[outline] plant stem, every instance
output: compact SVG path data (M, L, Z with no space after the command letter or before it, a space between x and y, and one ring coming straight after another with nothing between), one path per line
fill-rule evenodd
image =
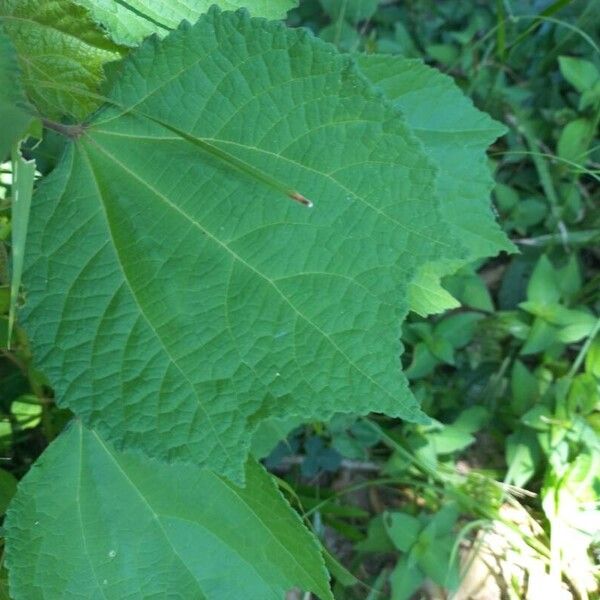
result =
M56 122L46 118L42 118L41 120L44 127L48 128L61 134L62 135L71 139L76 139L82 135L85 131L85 127L81 124L73 125L68 125Z

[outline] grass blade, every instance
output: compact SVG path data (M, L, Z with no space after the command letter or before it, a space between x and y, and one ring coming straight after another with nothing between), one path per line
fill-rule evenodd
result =
M14 326L18 296L22 277L24 254L35 172L35 161L27 161L21 156L18 145L13 148L12 156L13 168L12 206L11 216L12 222L12 242L11 246L12 260L12 271L8 331L8 347L11 347L12 334Z

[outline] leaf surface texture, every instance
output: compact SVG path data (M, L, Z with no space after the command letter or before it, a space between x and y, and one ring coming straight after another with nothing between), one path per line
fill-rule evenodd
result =
M31 600L63 598L76 599L103 598L107 599L194 598L205 600L281 600L288 589L297 586L328 600L332 598L319 546L277 490L269 475L254 461L246 466L246 488L239 488L226 479L191 465L170 465L118 452L95 433L76 421L47 451L24 479L8 513L6 524L8 536L7 561L10 571L10 587L13 597Z
M309 419L326 419L336 412L364 414L374 410L416 421L424 419L400 369L400 324L408 309L407 290L420 265L436 260L455 245L441 217L434 187L436 171L398 112L364 79L351 60L305 32L286 29L283 25L214 9L192 26L184 26L161 41L152 37L127 60L109 106L98 114L84 136L71 145L54 174L41 186L30 225L29 262L24 280L29 294L24 316L35 353L56 389L58 399L119 447L134 447L163 459L197 462L240 480L252 433L262 420L302 415ZM264 181L267 177L314 200L315 207L307 210Z
M358 59L361 70L403 113L408 123L421 142L428 156L438 167L437 191L441 199L442 214L447 224L462 243L444 254L442 260L425 266L411 287L411 308L423 315L455 307L452 297L439 284L440 278L454 272L462 266L482 258L496 255L501 251L514 252L515 248L497 223L492 212L489 199L494 183L487 161L486 148L505 132L504 127L474 107L471 100L464 95L451 78L417 60L406 59L390 55L365 55Z

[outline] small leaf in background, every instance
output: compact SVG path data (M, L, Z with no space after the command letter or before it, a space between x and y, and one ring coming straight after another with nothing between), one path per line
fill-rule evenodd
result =
M569 389L567 401L570 413L578 413L586 416L594 411L600 411L600 391L598 383L595 377L588 373L582 373L574 378Z
M500 212L504 213L508 213L519 204L519 193L513 188L507 185L497 182L494 191L494 195L496 204Z
M420 514L417 518L402 512L385 513L384 520L387 532L396 547L402 554L390 578L392 586L392 598L409 598L422 580L425 574L438 584L450 589L456 589L459 580L456 562L450 560L454 543L454 537L452 533L459 515L455 505L449 504L432 515Z
M581 93L591 90L600 79L600 73L595 65L591 62L584 59L566 56L559 56L559 66L563 77Z
M253 435L252 439L251 454L257 459L261 459L266 457L272 452L279 442L286 444L285 439L292 430L301 425L304 420L303 417L294 415L283 419L272 419L261 422Z
M570 300L572 296L576 295L580 290L583 284L581 269L577 257L575 253L572 253L565 264L557 269L559 286L560 288L562 297L566 300Z
M246 488L240 488L212 473L193 466L169 465L118 452L97 435L76 422L44 454L36 467L24 478L7 516L8 543L6 553L12 593L18 598L41 598L101 597L117 600L127 597L167 597L175 590L184 597L220 600L226 597L254 600L279 600L294 585L316 594L323 600L332 599L318 543L283 499L268 474L253 461L246 466Z
M41 421L42 409L37 398L31 395L24 395L13 401L11 405L11 413L16 422L21 429L35 428Z
M460 53L458 48L451 44L433 44L426 47L426 53L437 62L445 66L450 66L456 61Z
M439 431L434 431L426 436L433 445L437 454L447 454L463 450L475 442L474 434L484 427L489 420L490 414L488 410L481 406L474 406L467 409L463 410L453 423L446 425Z
M537 431L548 431L550 426L549 424L554 418L552 411L545 405L538 404L525 413L520 419L523 424Z
M513 258L505 272L501 284L500 289L497 296L499 307L505 311L516 308L520 302L526 300L526 292L530 276L533 271L535 266L536 258L529 253L524 253ZM497 316L503 316L502 312Z
M521 415L534 405L539 396L539 386L537 378L532 374L522 361L517 359L514 363L511 372L510 386L511 390L511 408L516 415Z
M586 163L586 155L589 145L593 138L596 128L595 122L590 119L584 118L579 118L568 123L561 132L557 147L557 153L559 157L568 161L578 163Z
M450 342L442 337L438 337L436 336L427 341L427 346L430 352L439 360L450 365L455 365L454 352L454 347Z
M337 451L327 446L322 438L317 436L311 436L305 444L305 450L306 454L301 466L301 471L303 476L309 478L317 476L320 472L324 471L335 472L339 467L343 457Z
M484 317L482 314L473 312L461 312L461 313L450 315L437 322L434 328L433 333L435 337L440 337L449 342L453 348L460 349L467 345L472 339L475 333L477 325Z
M391 600L408 600L424 581L425 577L421 571L407 555L400 557L390 576L390 581L392 589L392 595Z
M416 517L402 512L389 512L384 514L383 519L387 533L396 548L403 552L408 552L417 541L423 525Z
M448 504L432 515L428 523L422 532L415 552L418 548L417 561L423 572L439 585L454 591L458 587L459 575L456 560L450 560L455 540L453 533L459 514L457 507L453 504Z
M371 518L368 524L366 537L355 545L356 550L359 552L371 553L372 552L391 552L395 547L390 538L387 532L387 527L384 521L385 514L379 514Z
M565 343L573 343L591 335L598 319L591 314L582 310L572 309L568 309L559 304L540 303L532 301L520 303L519 307L535 316L556 328L556 340Z
M475 442L475 438L468 432L460 428L449 425L444 427L441 431L428 434L428 439L432 445L436 454L445 455L463 450Z
M380 441L380 433L366 422L349 415L335 415L327 425L328 430L332 438L331 446L343 456L349 459L363 460L367 458L369 453L369 449Z
M529 429L521 427L506 437L505 447L506 459L508 469L505 478L505 482L519 487L525 486L535 474L537 469L540 464L542 456L536 432Z
M585 358L585 366L586 372L592 375L600 380L600 335L597 335L591 343Z
M510 214L511 224L517 231L523 235L527 232L529 228L542 222L548 213L548 203L538 198L525 198L521 200Z
M548 304L556 302L560 299L561 293L556 270L546 255L542 255L537 262L528 284L527 289L527 296L528 300L542 304Z
M492 312L494 308L493 300L487 287L479 275L473 271L472 267L465 267L455 274L444 278L443 284L446 289L465 306L487 312Z
M412 380L421 378L432 373L435 368L439 363L439 361L432 353L424 342L419 342L414 346L413 351L412 360L408 367L406 368L405 373L408 378Z
M416 313L424 317L431 314L437 314L449 310L460 307L460 302L449 293L440 283L440 277L444 275L445 269L440 269L439 265L431 264L423 267L418 274L413 280L409 291L411 309Z

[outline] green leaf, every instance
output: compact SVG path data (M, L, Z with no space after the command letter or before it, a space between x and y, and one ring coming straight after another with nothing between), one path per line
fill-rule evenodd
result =
M426 376L432 372L439 363L439 361L431 352L426 343L420 342L415 345L413 352L412 360L409 366L406 370L406 376L410 379L418 379Z
M559 330L556 326L552 325L540 318L536 318L528 334L527 339L520 352L521 355L529 355L544 351L559 343Z
M583 310L575 309L569 309L559 304L535 301L527 301L519 304L520 308L534 315L542 318L549 323L562 326L572 326L576 325L585 327L591 331L596 323L596 318L591 314Z
M455 365L454 353L454 349L449 341L441 337L435 337L427 341L427 347L434 357L441 361L451 365Z
M403 556L398 561L393 571L390 576L390 581L392 588L392 600L408 600L423 582L425 578L419 568L411 562L407 556Z
M542 304L550 304L558 301L561 296L557 273L554 267L546 255L542 255L537 262L528 284L527 291L527 296L528 300Z
M445 288L464 305L473 308L488 312L494 311L494 304L489 290L482 278L469 266L461 269L456 273L445 278L443 282Z
M444 426L442 430L428 434L428 439L434 446L437 454L447 454L462 450L472 444L475 440L473 434L480 430L489 420L489 411L483 407L479 406L475 406L464 410L452 424Z
M31 112L21 82L21 72L14 47L10 40L4 33L0 22L0 129L1 133L0 140L0 162L4 161L10 153L13 147L24 135L32 119Z
M460 56L460 51L454 44L430 44L425 49L426 53L432 58L443 65L448 66L452 65Z
M440 539L436 540L434 544L430 545L419 557L418 562L419 566L424 573L436 583L441 586L450 590L456 590L460 582L457 566L455 561L451 561L454 536L449 536L444 540Z
M559 157L568 161L579 163L586 163L585 154L594 136L596 129L596 123L590 119L580 118L572 121L567 124L562 131L557 144L557 152Z
M449 589L457 589L459 580L458 571L456 562L451 560L453 547L456 537L453 533L459 514L457 506L453 503L445 506L432 516L429 522L420 534L418 543L415 547L415 556L422 571L436 583Z
M384 522L384 515L380 513L371 518L367 527L367 534L365 539L355 544L354 549L358 552L370 553L375 552L388 552L393 551L394 547L387 533L387 528Z
M583 283L582 275L576 253L572 253L564 266L557 269L559 284L561 291L562 298L569 300L579 292L582 287Z
M588 415L594 411L600 409L600 389L596 380L590 373L583 373L574 378L571 384L568 394L568 404L570 413L573 414L579 412L584 415Z
M539 384L537 379L520 360L515 360L511 372L510 387L511 385L511 407L516 415L521 415L535 403L539 396Z
M418 519L406 513L400 512L384 513L383 520L387 534L397 549L403 552L408 552L412 546L416 543L420 531L422 526Z
M20 397L11 403L11 413L15 421L21 429L27 429L36 427L40 423L41 419L42 408L35 396L26 395Z
M404 114L430 157L439 169L437 191L442 199L442 218L446 221L449 232L454 232L461 241L432 268L438 277L455 272L459 267L482 257L496 254L501 251L513 252L515 249L497 224L490 209L490 193L494 186L485 155L486 149L505 129L486 114L475 109L470 99L466 98L450 78L416 60L410 60L395 56L371 55L359 57L360 68ZM423 301L418 289L423 282L418 278L411 289L411 309L421 314L427 314L433 308ZM442 301L439 308L451 308L449 304L445 307ZM432 267L428 265L424 268L431 272ZM432 287L428 277L428 288Z
M418 314L424 317L430 314L435 314L460 307L460 302L450 293L440 285L440 280L446 272L446 268L438 263L425 265L413 280L409 291L411 308Z
M433 445L436 453L441 455L453 453L462 450L466 448L475 442L475 437L463 429L454 427L453 424L445 427L440 431L429 434L428 439Z
M505 483L514 485L518 487L523 487L529 482L534 475L541 460L541 450L538 442L536 433L523 427L519 427L516 431L506 437L506 460L508 468L505 478Z
M415 271L456 246L440 215L432 184L434 171L396 109L387 105L354 68L352 60L305 32L238 13L222 13L214 9L192 26L186 25L161 41L151 38L127 60L107 106L65 151L61 163L39 189L31 222L24 319L35 354L56 390L58 400L121 447L136 447L153 456L207 465L240 480L253 429L264 419L301 415L306 419L326 420L337 412L364 414L373 411L427 423L399 368L400 324L407 311L407 288ZM280 191L284 184L314 200L313 210L297 204Z
M436 323L433 334L446 340L455 348L460 349L467 345L473 337L478 323L483 317L482 313L468 312L464 312L451 315Z
M484 406L473 406L462 411L456 420L452 424L453 427L460 429L469 433L475 433L484 427L488 422L490 418L490 412Z
M588 349L585 359L585 368L586 372L594 376L600 380L600 336L597 336L591 343Z
M251 462L246 467L246 487L242 489L208 471L189 465L169 465L118 452L92 431L75 422L47 451L21 483L7 515L7 555L11 592L15 598L165 598L175 593L181 597L202 599L247 598L251 600L281 599L286 591L295 585L319 595L323 599L331 599L325 567L316 541L279 494L270 478L258 464Z
M103 64L120 58L119 48L107 39L90 18L86 9L75 5L69 0L0 0L0 22L16 48L24 76L24 82L28 95L44 116L56 118L64 114L80 120L99 105L97 90L103 78Z
M253 16L274 19L283 19L288 11L297 5L297 0L129 0L125 3L121 0L75 0L76 3L88 8L93 18L105 28L117 43L129 46L136 46L146 37L154 33L162 36L174 29L184 20L193 23L214 4L225 10L235 10L241 8L247 8Z
M519 231L526 232L528 227L538 224L544 219L548 212L548 206L546 202L535 198L527 198L520 201L511 213L510 217Z
M579 58L564 56L559 56L559 67L563 77L581 93L592 89L596 83L600 80L600 73L597 68L592 62Z

